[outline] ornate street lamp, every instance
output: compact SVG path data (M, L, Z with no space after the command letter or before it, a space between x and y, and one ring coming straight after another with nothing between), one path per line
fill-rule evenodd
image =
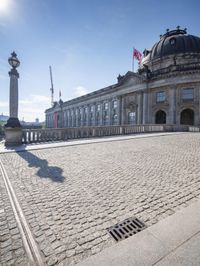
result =
M20 65L20 61L18 60L17 55L14 51L12 54L11 52L11 57L9 57L8 61L11 66L15 69Z
M8 62L12 68L9 72L10 80L10 87L9 108L9 118L6 125L5 126L6 140L5 144L8 146L17 145L21 144L22 132L20 123L18 117L18 82L19 74L16 68L20 65L20 61L18 60L17 55L14 51L12 54L11 52L11 57L9 57Z

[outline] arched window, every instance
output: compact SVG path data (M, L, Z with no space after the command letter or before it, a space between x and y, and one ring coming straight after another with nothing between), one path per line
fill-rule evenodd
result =
M129 112L128 115L128 124L135 124L136 122L136 112Z
M194 111L191 109L184 109L181 113L180 124L189 125L194 125Z
M166 124L166 113L164 111L160 110L156 112L155 117L155 123L158 124Z

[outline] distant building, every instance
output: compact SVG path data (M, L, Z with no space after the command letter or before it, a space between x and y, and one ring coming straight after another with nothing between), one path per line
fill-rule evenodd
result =
M186 33L186 29L182 30L178 26L177 29L171 31L167 30L166 34L160 36L160 40L154 44L152 48L144 51L144 55L137 73L129 71L123 76L119 76L116 84L107 87L77 98L64 102L61 101L54 103L54 106L46 110L46 125L48 128L65 127L76 127L106 125L137 124L177 124L200 125L200 38Z
M42 128L44 125L44 123L38 121L40 120L37 118L36 117L35 122L26 122L23 120L24 121L20 121L21 126L24 128L29 129L33 129Z
M7 121L9 118L9 116L7 116L3 115L3 112L0 116L0 122L7 122Z

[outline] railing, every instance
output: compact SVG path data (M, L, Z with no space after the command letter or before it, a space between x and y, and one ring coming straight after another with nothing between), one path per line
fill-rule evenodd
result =
M65 141L69 139L77 139L84 138L99 137L119 135L123 135L140 133L159 132L170 132L181 131L200 132L200 128L199 127L180 125L157 125L134 125L112 126L102 126L90 127L72 128L44 129L23 129L22 143L26 144L33 143L42 143L52 141Z
M200 132L200 127L194 126L189 126L189 127L188 131L191 132Z

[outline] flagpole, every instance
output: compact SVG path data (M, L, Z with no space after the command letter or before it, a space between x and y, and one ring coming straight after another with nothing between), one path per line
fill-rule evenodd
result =
M134 47L133 47L132 60L132 72L134 72Z

